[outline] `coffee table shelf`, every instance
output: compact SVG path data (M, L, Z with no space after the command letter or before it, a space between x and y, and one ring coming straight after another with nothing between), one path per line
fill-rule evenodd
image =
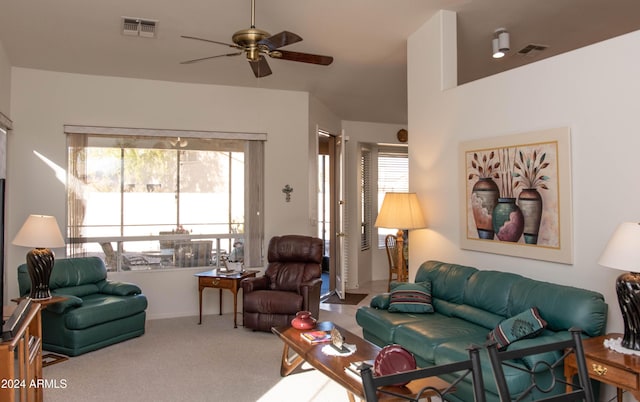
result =
M319 322L315 329L322 330L329 330L334 327L340 331L345 339L345 343L357 346L355 352L349 355L341 356L326 355L322 350L324 344L313 345L301 339L300 332L306 332L289 326L272 328L272 333L277 334L284 344L281 363L281 376L285 377L293 373L302 363L306 362L345 388L350 402L355 402L357 398L364 401L364 393L361 381L355 377L346 373L345 369L350 363L375 359L381 349L377 346L342 328L330 322ZM450 384L441 379L433 377L412 381L404 387L391 387L394 392L402 394L414 394L425 387L430 386L440 390L447 388ZM380 400L391 401L387 395L381 394ZM428 395L423 396L428 399Z

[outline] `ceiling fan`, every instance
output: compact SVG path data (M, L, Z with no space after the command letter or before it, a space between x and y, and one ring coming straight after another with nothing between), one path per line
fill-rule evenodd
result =
M256 77L258 78L270 75L272 72L264 55L268 55L271 58L322 65L330 65L334 57L282 50L280 48L303 40L297 34L287 31L283 31L272 36L268 32L255 28L255 0L251 0L251 28L235 32L232 37L233 44L195 37L182 35L181 37L188 39L193 39L222 45L237 49L237 52L200 58L181 62L181 64L189 64L220 57L233 56L237 56L244 53Z

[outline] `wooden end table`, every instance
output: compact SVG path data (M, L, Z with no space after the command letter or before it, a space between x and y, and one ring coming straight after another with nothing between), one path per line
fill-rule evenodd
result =
M590 378L606 384L613 385L617 390L617 401L622 402L622 390L627 390L638 400L640 400L640 356L629 354L620 353L607 348L604 344L604 339L612 339L621 338L622 334L613 333L602 336L590 338L583 341L584 352L587 365L587 370ZM568 356L565 362L564 374L568 380L578 373L574 354Z
M272 328L272 332L277 335L284 343L281 365L281 376L284 377L290 374L305 361L318 370L345 388L350 402L355 402L356 398L364 400L364 392L361 380L346 373L345 368L349 366L351 362L374 360L381 349L377 346L342 328L330 322L320 322L315 329L321 330L329 330L333 327L337 328L345 338L346 343L356 345L356 350L353 354L346 356L330 356L323 353L322 349L325 344L312 345L301 338L300 333L305 331L288 326ZM404 387L384 387L400 394L415 395L424 388L429 386L442 391L451 385L438 377L429 377L412 381ZM391 401L395 399L385 394L380 394L380 401ZM430 391L422 397L430 400Z
M244 278L255 277L259 270L247 270L242 272L232 273L223 273L216 269L207 271L198 273L193 276L198 277L199 305L199 325L202 324L202 293L205 288L215 288L219 289L219 314L222 315L222 289L228 289L233 293L234 305L234 328L237 328L237 294L240 287L240 283Z
M66 356L50 352L42 353L42 366L45 367L65 361L70 359ZM40 306L40 312L48 307L49 305L64 301L68 299L68 297L62 296L55 296L55 295L47 299L40 299L38 300L32 299L33 303L38 303ZM27 297L25 296L16 298L10 300L18 304Z

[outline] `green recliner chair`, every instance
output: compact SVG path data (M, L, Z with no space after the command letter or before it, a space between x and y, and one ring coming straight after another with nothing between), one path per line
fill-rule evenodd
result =
M42 312L43 349L71 356L76 356L144 334L146 317L147 299L137 285L107 280L107 272L103 261L97 257L56 259L50 280L50 287L52 295L68 297L64 301L49 305ZM25 263L18 267L18 280L20 296L27 296L30 291L31 283Z

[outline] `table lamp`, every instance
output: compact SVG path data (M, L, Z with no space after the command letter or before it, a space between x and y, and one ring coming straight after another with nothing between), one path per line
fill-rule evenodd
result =
M401 274L404 275L404 248L403 230L407 230L425 228L426 224L416 193L386 192L381 208L375 223L375 227L399 229L396 236L397 254L398 252L397 260L399 269L403 271Z
M27 269L30 277L31 283L30 298L36 300L42 300L51 298L49 287L50 276L54 265L54 253L48 248L56 248L65 246L65 242L60 231L55 217L42 215L30 215L25 222L12 242L16 246L35 247L27 253L26 258Z
M622 347L634 350L640 350L640 223L626 222L620 224L609 241L597 263L603 266L626 271L617 278L616 285L616 291L624 322L624 334L621 343Z

